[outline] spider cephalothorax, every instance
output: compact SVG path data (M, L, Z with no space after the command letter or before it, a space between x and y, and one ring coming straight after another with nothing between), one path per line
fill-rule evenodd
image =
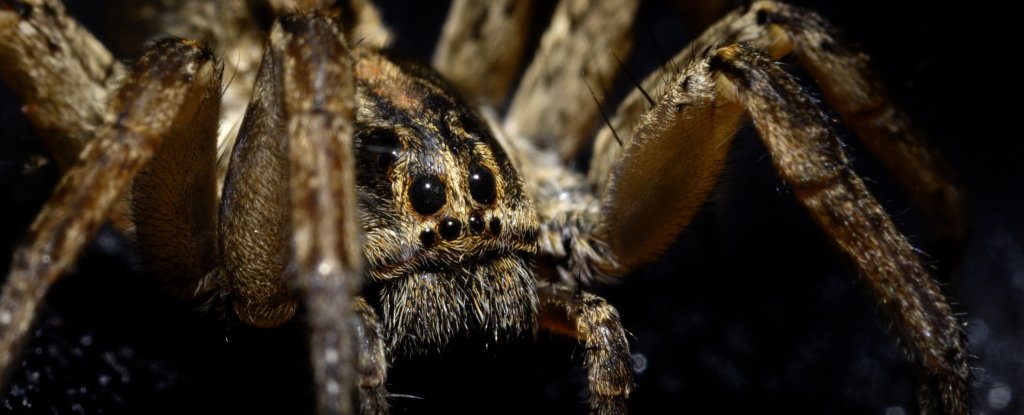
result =
M514 167L482 122L433 71L410 63L400 66L380 55L368 55L355 64L359 110L357 114L356 151L360 167L357 174L369 276L382 284L384 324L395 345L418 347L444 344L448 336L473 328L493 332L495 339L534 328L537 309L536 285L532 274L533 258L536 254L537 216Z
M29 115L66 174L17 251L0 300L0 371L9 372L49 287L72 265L85 244L108 219L124 224L114 205L131 203L133 226L122 225L137 240L149 271L174 294L191 299L222 298L242 321L256 327L278 326L304 308L319 408L326 413L387 413L386 374L393 355L444 347L452 337L479 331L495 341L539 330L570 336L584 346L591 411L621 415L634 387L628 341L615 308L587 290L592 283L625 274L661 254L695 215L723 170L729 142L745 116L751 117L779 174L831 241L852 261L923 372L920 402L928 413L967 414L970 375L962 331L949 306L910 245L853 170L822 108L774 59L794 54L818 81L828 102L898 175L930 214L955 234L962 223L959 195L941 161L874 79L866 56L840 41L835 29L811 11L761 0L727 15L629 94L595 137L587 172L577 171L574 162L587 147L601 110L590 102L618 71L617 55L627 52L636 1L562 1L506 109L500 108L522 55L522 33L529 28L527 2L455 2L438 51L437 72L380 51L390 38L375 9L365 2L185 1L175 7L160 2L163 29L193 30L235 61L235 80L222 92L222 65L202 43L177 37L155 42L131 70L122 66L54 0L0 0L0 69L5 80L33 108ZM210 15L233 24L212 24Z

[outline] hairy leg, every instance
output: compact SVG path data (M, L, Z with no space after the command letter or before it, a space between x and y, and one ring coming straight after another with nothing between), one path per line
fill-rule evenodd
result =
M255 3L269 8L275 16L282 16L286 14L301 11L321 10L336 13L346 33L346 37L354 44L364 45L380 49L388 47L394 38L390 30L381 19L379 10L371 0L259 0Z
M525 47L532 6L531 2L510 0L484 2L468 0L457 0L451 5L447 19L433 59L433 67L450 81L467 97L480 100L476 104L500 107L519 70L519 66Z
M868 56L844 40L838 30L820 16L807 10L772 1L758 1L723 17L672 59L666 67L648 76L620 105L612 122L613 129L603 129L597 139L591 177L601 188L606 187L610 168L618 158L620 149L613 136L630 137L635 126L640 125L640 118L651 103L647 92L670 90L677 77L673 75L707 49L743 41L767 52L776 59L795 54L800 64L816 79L827 101L867 146L885 165L914 199L940 238L941 249L954 251L963 244L967 225L963 199L951 170L939 152L929 144L923 132L914 126L907 114L891 100L886 90L872 70Z
M967 221L963 197L956 185L957 180L945 159L929 142L923 131L916 127L903 109L893 103L886 90L872 70L868 56L845 41L832 25L813 12L779 3L765 1L754 3L747 15L753 17L760 31L784 31L792 45L792 52L802 65L816 80L825 98L876 157L878 157L913 199L939 238L940 258L957 257L966 241ZM780 40L777 49L782 49L786 40ZM746 31L757 32L751 24ZM763 41L766 37L756 36Z
M682 170L689 162L659 155L668 146L688 145L686 138L675 144L651 144L664 139L658 130L679 131L668 126L691 116L688 126L717 125L718 132L735 128L706 120L706 116L683 115L705 104L717 115L729 113L730 102L742 102L753 116L784 177L796 188L797 195L822 227L856 265L926 377L918 395L925 413L967 413L970 409L970 373L962 330L937 285L930 279L906 238L896 230L889 218L848 167L837 142L803 139L801 146L781 147L780 135L790 130L809 135L806 120L811 119L818 133L828 130L824 116L808 117L816 110L802 92L778 95L751 93L741 74L724 88L711 80L727 99L719 99L718 92L701 100L698 93L681 94L684 85L702 85L687 66L679 76L664 73L673 66L708 59L707 53L717 42L748 41L778 57L794 52L811 74L817 77L826 96L850 125L913 193L931 220L954 246L963 238L964 223L962 201L943 159L928 145L903 112L891 103L868 66L868 57L841 42L834 28L812 13L773 2L759 2L726 17L676 57L673 64L652 75L622 103L610 129L603 130L599 135L590 177L604 192L604 237L626 266L620 273L660 252L674 231L681 230L704 199L717 174L682 175L669 172ZM649 200L630 193L620 183L667 182L636 171L645 169L694 184L678 191L653 193L674 195L667 207L635 201ZM720 169L728 139L709 137L706 145L689 159L705 160ZM618 238L632 224L666 223L671 226L659 226L645 242ZM655 108L644 113L644 104L653 104L645 91L666 91ZM685 220L654 221L657 211L678 212ZM773 82L788 78L776 68L758 60L760 66L771 67ZM801 114L785 123L768 117L792 113ZM816 172L825 176L803 183L801 176ZM666 102L681 106L678 112L659 108ZM625 145L618 145L615 134L629 139ZM746 49L735 56L752 56ZM817 167L800 166L812 162L818 163ZM802 107L778 101L783 98ZM714 68L722 72L728 65Z
M72 264L127 189L132 180L162 147L165 138L193 142L200 141L211 132L194 130L189 125L212 125L219 107L221 66L214 61L211 53L193 42L176 39L157 42L137 64L109 105L107 121L98 130L96 136L87 143L78 162L70 168L33 224L25 243L16 249L11 270L0 298L0 371L8 371L47 291Z
M850 167L826 116L788 74L764 54L744 44L706 49L676 74L665 78L665 92L653 108L643 115L622 148L611 147L620 158L604 168L608 173L600 235L626 267L620 273L660 252L676 232L686 225L715 182L741 111L749 112L782 177L793 187L798 198L830 238L852 260L926 377L919 396L926 413L967 413L969 409L970 376L963 334L948 304L907 241Z
M363 298L357 297L354 302L355 317L352 322L356 328L356 334L358 350L358 365L360 410L362 414L384 414L388 412L386 381L388 367L384 338L377 313Z
M19 96L24 104L23 109L62 171L66 171L77 159L84 146L96 133L102 123L106 102L119 81L124 69L92 35L67 14L62 2L55 0L26 1L18 0L0 1L0 77Z
M626 335L616 310L602 298L593 294L558 285L541 285L539 289L542 307L539 321L542 329L577 338L586 348L585 362L588 372L591 412L595 414L623 414L627 412L626 401L634 387L632 373L632 360Z
M505 122L505 132L532 140L538 147L557 150L564 161L570 160L591 136L595 122L599 120L600 109L594 105L594 91L607 91L621 69L616 57L626 56L632 47L632 26L638 5L637 1L594 1L563 1L557 6L549 27L542 37L541 42L514 95Z
M970 412L970 377L964 333L937 284L930 277L905 236L898 231L889 217L852 170L837 138L828 126L828 120L793 80L766 56L742 45L717 50L708 56L709 68L727 78L728 87L722 89L726 98L740 101L751 115L780 174L794 189L797 197L824 231L855 264L865 282L878 300L925 376L919 395L923 413L932 414L966 414Z
M323 15L283 16L278 27L283 30L271 32L271 44L282 64L282 102L287 126L292 245L298 288L307 308L310 328L313 371L318 387L321 413L351 413L350 400L355 398L356 336L346 315L352 315L353 295L358 289L362 259L356 200L354 148L352 140L355 124L355 83L353 73L353 60L338 22Z
M386 410L382 383L384 375L379 367L365 370L366 390L355 379L367 368L382 363L383 348L375 316L365 303L354 300L363 266L358 224L352 135L354 127L355 93L352 57L338 21L326 13L285 15L272 28L264 61L256 82L254 98L246 116L230 169L222 207L222 237L225 261L223 270L231 286L234 306L241 319L258 326L274 326L287 320L296 311L296 290L309 315L312 366L318 392L318 405L322 413L343 414L353 413L356 388L370 400L362 403L375 414ZM362 321L354 324L349 317Z

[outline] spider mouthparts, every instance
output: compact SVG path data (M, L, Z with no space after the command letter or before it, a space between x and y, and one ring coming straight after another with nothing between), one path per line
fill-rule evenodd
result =
M530 251L490 251L478 256L466 257L460 262L445 266L427 262L398 278L385 281L382 287L383 297L389 300L383 304L383 320L388 328L386 332L395 334L391 342L398 347L417 350L430 345L444 346L453 334L474 332L492 333L499 338L507 338L531 330L535 325L538 304L535 281L532 275L534 253Z

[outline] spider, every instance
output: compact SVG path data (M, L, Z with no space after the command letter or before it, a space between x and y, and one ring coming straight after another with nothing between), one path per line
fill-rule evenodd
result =
M841 41L828 23L812 12L774 2L756 2L729 14L634 89L597 134L587 172L570 169L601 119L594 91L604 91L621 68L615 57L627 54L635 3L560 4L534 58L501 115L497 110L512 87L529 13L525 3L454 4L432 70L380 51L389 37L372 6L353 1L346 10L323 4L316 13L289 13L297 5L286 2L184 3L165 23L169 32L198 28L211 47L179 37L156 41L131 69L123 68L53 0L0 2L5 80L21 95L27 112L66 174L15 257L0 300L0 369L7 373L43 296L105 220L119 223L139 241L149 271L178 297L222 299L243 323L275 327L305 308L320 409L322 413L385 412L387 362L395 355L443 347L454 337L481 331L496 340L546 330L578 339L585 348L592 412L621 414L633 388L627 338L614 307L586 289L593 283L612 280L657 257L693 217L721 171L730 138L745 115L752 118L780 174L830 239L853 261L923 372L920 401L927 413L968 413L969 373L961 331L946 302L910 246L852 170L828 120L814 100L772 60L793 54L821 84L826 99L919 199L938 225L960 228L959 198L941 161L871 76L866 57ZM233 81L222 91L224 66L211 49L235 58ZM130 219L120 216L114 206L125 199L131 207ZM274 21L262 49L262 20ZM210 25L211 14L234 24Z

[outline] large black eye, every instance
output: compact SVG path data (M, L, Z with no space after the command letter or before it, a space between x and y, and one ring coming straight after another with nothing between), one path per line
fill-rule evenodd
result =
M359 133L358 136L362 152L361 168L373 168L385 171L397 160L401 146L399 138L396 132L390 129L378 128L370 128Z
M485 167L478 165L474 165L469 172L469 183L470 193L473 199L482 204L490 204L495 200L496 190L495 179L492 173Z
M445 192L446 186L437 175L420 175L415 177L409 190L409 196L411 204L416 211L422 214L431 214L438 211L445 204L446 200Z

